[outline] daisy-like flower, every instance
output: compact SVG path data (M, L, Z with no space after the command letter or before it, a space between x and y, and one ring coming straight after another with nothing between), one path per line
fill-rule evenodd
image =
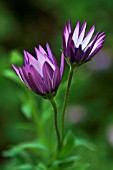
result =
M80 22L79 20L75 28L73 33L72 34L71 24L69 20L67 25L65 24L63 32L63 51L66 58L69 64L78 66L90 60L101 48L103 44L105 37L105 33L103 32L101 33L99 32L92 38L95 28L95 26L92 26L92 27L86 35L85 34L86 26L87 24L85 20L81 28L80 27Z
M19 77L26 85L26 86L32 90L37 94L49 99L55 96L57 90L59 86L62 79L63 74L64 70L64 55L62 52L61 58L61 62L60 67L59 67L55 58L52 52L48 43L46 44L47 52L45 51L41 45L39 45L39 49L35 48L36 56L36 58L34 58L31 54L26 51L24 51L24 66L16 68L12 63L12 66L15 71Z

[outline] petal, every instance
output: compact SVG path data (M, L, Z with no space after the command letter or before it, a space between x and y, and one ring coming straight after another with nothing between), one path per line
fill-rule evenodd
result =
M64 54L62 52L61 58L60 71L60 79L61 81L64 71Z
M21 80L22 82L23 80L19 72L19 70L16 66L12 64L12 66L14 70L18 76Z
M88 44L90 40L91 39L95 29L95 26L93 26L87 34L85 38L82 43L82 49L84 49Z
M86 51L84 53L82 57L82 61L84 61L85 62L89 55L91 51L91 47L88 47Z
M46 93L47 88L46 85L45 83L44 85L44 82L42 78L35 68L35 66L34 68L31 64L30 69L30 71L34 80L35 83L37 87L41 93Z
M29 79L28 74L28 69L27 71L26 67L22 66L24 67L20 68L20 70L19 70L21 75L23 76L24 83L31 89L34 91L35 91L35 90Z
M29 61L28 60L27 53L24 49L24 63L25 65L28 64Z
M51 66L50 66L48 62L43 63L46 65L42 67L45 67L49 74L48 74L50 77L51 80L53 75L53 70ZM43 72L43 76L44 78L44 74Z
M96 50L97 47L98 49L98 46L102 45L104 41L105 35L105 34L100 37L99 35L99 37L95 43L92 49L91 54Z
M48 92L51 92L52 90L52 81L50 67L49 65L46 61L43 66L43 75L44 81L47 86L48 90Z
M80 44L79 47L77 50L75 58L76 62L80 62L80 61L82 57L82 46Z
M92 57L98 53L98 52L102 47L102 45L101 45L99 46L95 49L96 50L92 52L94 53L91 53L87 59L88 62Z
M88 57L89 59L89 55L90 55L93 48L95 44L95 43L97 40L99 36L99 31L95 36L91 42L84 51L84 56L83 54L82 61L84 61L84 63L87 59Z
M69 37L69 33L71 32L69 32L67 27L68 27L65 23L63 34L65 38L66 46L67 46L68 39Z
M28 73L28 74L30 85L35 93L40 94L38 95L43 95L43 92L42 91L37 84L36 84L34 79L31 73Z
M47 53L48 51L48 57L50 61L51 61L54 66L57 66L57 62L52 52L48 43L46 43ZM50 64L50 63L49 62L49 64Z
M38 61L42 66L43 64L46 60L46 56L44 55L35 47L35 50Z
M44 56L46 54L47 55L46 51L45 51L41 45L39 45L39 50Z
M35 47L36 55L37 55L39 68L41 68L41 76L42 74L42 68L45 61L49 63L54 71L55 67L49 59L47 55L47 54L42 55L42 53L40 53L40 51L36 48Z
M86 26L86 25L87 24L85 20L84 22L81 29L79 37L76 44L77 49L82 42L84 37Z
M68 32L71 33L71 23L69 19L67 26Z
M23 73L23 67L19 67L19 72L21 76L23 81L27 86L28 87L31 89L31 87L30 87L28 82L25 77Z
M75 47L78 39L80 26L80 22L79 20L76 26L74 31L73 36L72 38L75 44Z
M41 76L42 76L42 63L41 63L37 60L29 53L28 52L26 53L28 57L29 65L33 65L37 71L38 71Z
M72 34L69 34L69 36L67 44L67 56L70 57L70 50L72 39Z
M94 44L99 37L100 32L98 32L94 37L93 39L87 46L84 50L85 51L90 47L93 45L94 45Z
M67 55L71 63L75 62L75 56L74 58L75 54L75 46L73 40L71 40L67 48L67 54L69 55Z
M59 67L56 67L55 72L54 70L52 81L53 81L52 88L55 92L56 91L60 83L60 72Z

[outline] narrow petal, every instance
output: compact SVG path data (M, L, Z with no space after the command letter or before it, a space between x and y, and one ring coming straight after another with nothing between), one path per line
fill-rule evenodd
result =
M74 58L75 54L75 46L73 40L71 40L70 44L67 49L67 52L69 56L68 57L71 63L75 62L75 56Z
M28 64L29 61L28 60L27 53L24 49L24 63L25 65Z
M97 54L97 53L102 47L102 45L99 45L101 46L97 46L99 47L95 49L96 50L92 52L94 53L91 53L87 59L88 62L93 56Z
M28 87L34 91L35 91L35 90L32 85L29 79L28 74L28 69L27 71L26 67L22 66L24 67L22 67L19 69L20 73L23 78L24 83L28 86L26 87Z
M52 52L48 43L46 43L47 53L48 51L48 57L52 63L53 65L57 66L57 62Z
M48 63L46 61L43 66L43 75L44 81L48 88L48 92L51 92L52 90L52 80L51 76L50 67Z
M93 39L87 46L84 50L85 51L90 47L93 45L94 45L94 44L99 37L100 33L99 31L94 37Z
M68 39L69 37L69 33L71 32L68 31L68 27L65 23L63 34L65 38L66 46L67 46Z
M43 92L42 91L36 83L31 73L28 73L29 81L29 83L32 88L34 92L40 95L43 95Z
M98 46L102 45L104 41L105 35L103 35L103 36L98 38L94 45L90 54L92 54L96 49L97 47L98 49Z
M85 61L89 58L89 54L90 55L93 48L95 44L95 43L97 40L99 36L99 31L95 36L91 42L84 51L84 56L83 54L82 61L86 62Z
M53 74L53 77L52 82L53 80L52 88L55 92L56 91L60 83L60 72L59 67L56 67L56 68Z
M21 80L22 82L23 80L19 72L19 70L13 63L12 66L14 70L18 76Z
M69 19L67 27L69 33L71 33L71 23Z
M39 50L44 56L46 54L47 55L46 51L45 51L41 45L39 45Z
M93 26L87 34L85 38L82 43L82 49L84 49L88 44L91 39L95 29L95 26Z
M29 65L33 65L37 71L38 71L41 76L42 76L42 63L41 63L37 60L29 53L28 52L26 53L28 57Z
M54 71L55 67L52 63L48 58L47 54L42 55L42 53L40 53L40 52L36 47L35 49L38 60L38 65L40 65L39 68L41 67L41 76L42 74L42 68L45 61L49 63Z
M91 47L88 47L86 51L84 53L82 57L82 61L84 61L85 62L89 55L91 51Z
M79 20L76 26L74 31L73 36L72 38L75 44L75 47L78 39L80 28L80 22Z
M79 37L76 44L76 47L80 47L79 46L82 42L84 37L86 26L86 21L84 21L84 22L81 29Z
M41 93L46 93L47 88L46 85L45 83L44 85L44 82L42 78L35 68L35 66L34 68L31 64L30 69L31 74L32 72L32 76L37 87Z
M42 66L43 64L46 60L45 54L44 56L35 46L35 50L38 61Z
M64 54L62 52L61 58L60 71L60 79L61 81L64 71Z
M26 68L24 66L22 67L19 67L19 72L21 76L23 81L27 86L28 87L31 89L31 87L30 87L28 82L25 77L23 73L23 67Z
M53 75L53 70L51 66L51 64L50 66L48 62L43 63L45 64L45 67L47 71L49 74L48 74L50 77L51 80ZM44 78L44 74L43 72L43 76Z
M79 47L77 50L75 58L76 62L79 62L81 60L82 56L82 46L80 44Z
M70 50L72 38L72 34L69 34L69 36L67 44L67 56L70 56Z

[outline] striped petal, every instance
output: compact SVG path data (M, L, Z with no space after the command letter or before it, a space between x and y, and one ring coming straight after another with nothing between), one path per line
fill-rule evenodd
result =
M49 64L46 62L45 62L43 66L43 73L44 81L47 86L48 90L48 92L51 92L52 88L52 80L50 68Z
M52 86L53 90L55 90L56 91L60 83L60 71L58 67L56 67L55 71L54 71L52 80L53 82Z
M91 39L95 29L95 26L93 26L87 34L85 38L82 43L82 49L84 49L88 44Z
M30 68L30 72L32 76L37 87L41 93L46 93L46 91L47 89L45 84L44 83L42 78L35 68L31 65Z
M23 79L20 73L18 68L13 64L12 65L12 66L14 70L18 76L21 80L22 82L23 80Z
M41 45L39 45L39 50L41 54L42 52L42 55L46 55L45 54L47 55L46 51L45 51Z
M38 71L41 76L42 76L42 63L41 63L37 60L29 53L27 51L28 61L29 61L29 65L33 65L37 71Z
M48 51L48 57L52 63L53 65L57 66L57 62L52 52L48 43L46 43L47 53Z
M85 20L84 22L81 29L80 34L80 35L77 41L76 45L77 49L82 42L84 37L86 26L86 25L87 24Z
M72 38L75 44L75 47L78 39L80 28L80 22L79 20L75 28Z

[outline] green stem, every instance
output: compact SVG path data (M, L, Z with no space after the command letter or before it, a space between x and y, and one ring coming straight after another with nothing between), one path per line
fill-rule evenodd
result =
M76 68L70 67L68 78L68 82L66 91L63 105L62 116L62 142L64 138L64 126L65 114L68 101L70 89L73 76L74 72L74 69Z
M57 147L59 150L60 146L60 135L58 127L58 123L57 112L57 108L56 103L53 97L51 100L50 98L50 101L52 105L54 113L54 124L57 138L58 147Z

